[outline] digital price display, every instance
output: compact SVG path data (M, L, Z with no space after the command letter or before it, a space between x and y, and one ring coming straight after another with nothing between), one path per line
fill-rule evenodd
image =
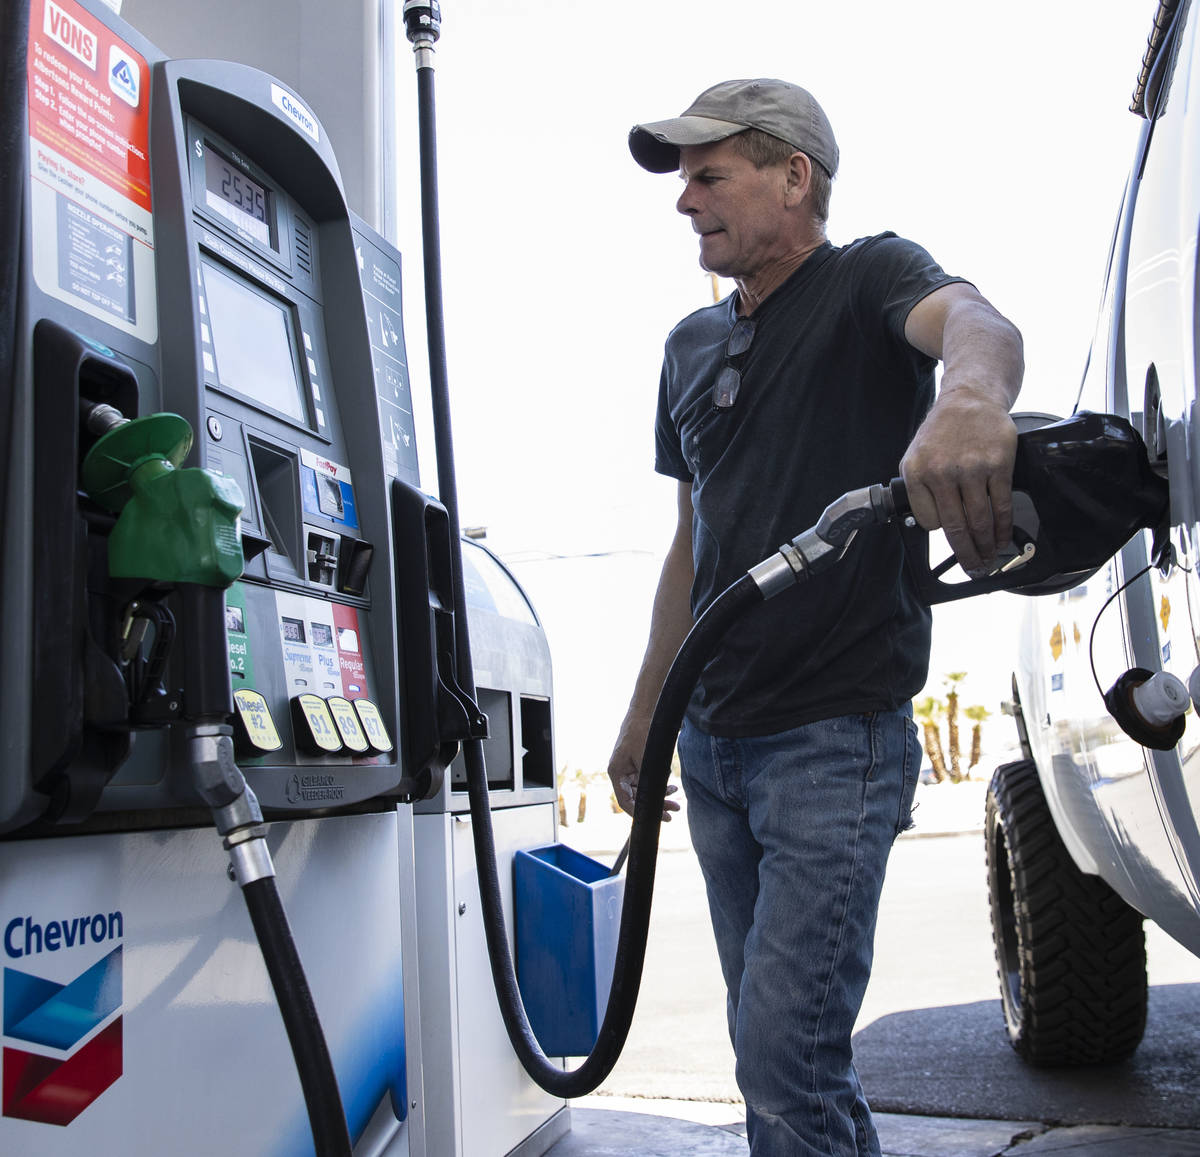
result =
M281 616L281 626L282 636L285 641L296 643L305 643L306 639L303 620L285 616Z
M251 236L262 245L270 247L270 220L268 214L268 191L240 170L213 148L209 147L205 149L205 178L206 200L208 207Z

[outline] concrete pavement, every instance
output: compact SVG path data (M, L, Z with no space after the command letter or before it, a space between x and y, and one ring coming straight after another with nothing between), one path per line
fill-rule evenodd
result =
M1200 1130L1085 1125L1054 1127L1040 1122L925 1117L880 1113L874 1115L884 1157L1045 1157L1051 1153L1071 1157L1200 1157ZM572 1131L550 1149L548 1157L748 1157L744 1123L740 1117L741 1106L694 1102L645 1101L592 1095L572 1104Z

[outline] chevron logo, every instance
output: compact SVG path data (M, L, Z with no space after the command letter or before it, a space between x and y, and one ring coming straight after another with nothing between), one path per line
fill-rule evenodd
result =
M119 1013L123 998L123 950L120 944L65 985L14 967L4 967L3 1020L4 1047L0 1083L0 1111L4 1116L66 1127L123 1074L123 1023Z

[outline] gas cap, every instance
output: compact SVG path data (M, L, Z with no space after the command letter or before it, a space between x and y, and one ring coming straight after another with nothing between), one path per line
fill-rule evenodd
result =
M1147 748L1168 751L1178 744L1185 730L1185 715L1190 703L1186 688L1178 678L1165 672L1157 672L1135 667L1123 673L1104 695L1104 703L1115 720L1126 734Z
M1159 671L1146 681L1133 688L1131 695L1136 712L1153 727L1166 727L1185 714L1191 701L1188 689L1180 679L1169 672Z

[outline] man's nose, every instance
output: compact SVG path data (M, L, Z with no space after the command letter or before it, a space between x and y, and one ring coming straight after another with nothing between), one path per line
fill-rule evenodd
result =
M679 213L690 216L694 216L699 210L690 181L685 186L676 203L676 208Z

